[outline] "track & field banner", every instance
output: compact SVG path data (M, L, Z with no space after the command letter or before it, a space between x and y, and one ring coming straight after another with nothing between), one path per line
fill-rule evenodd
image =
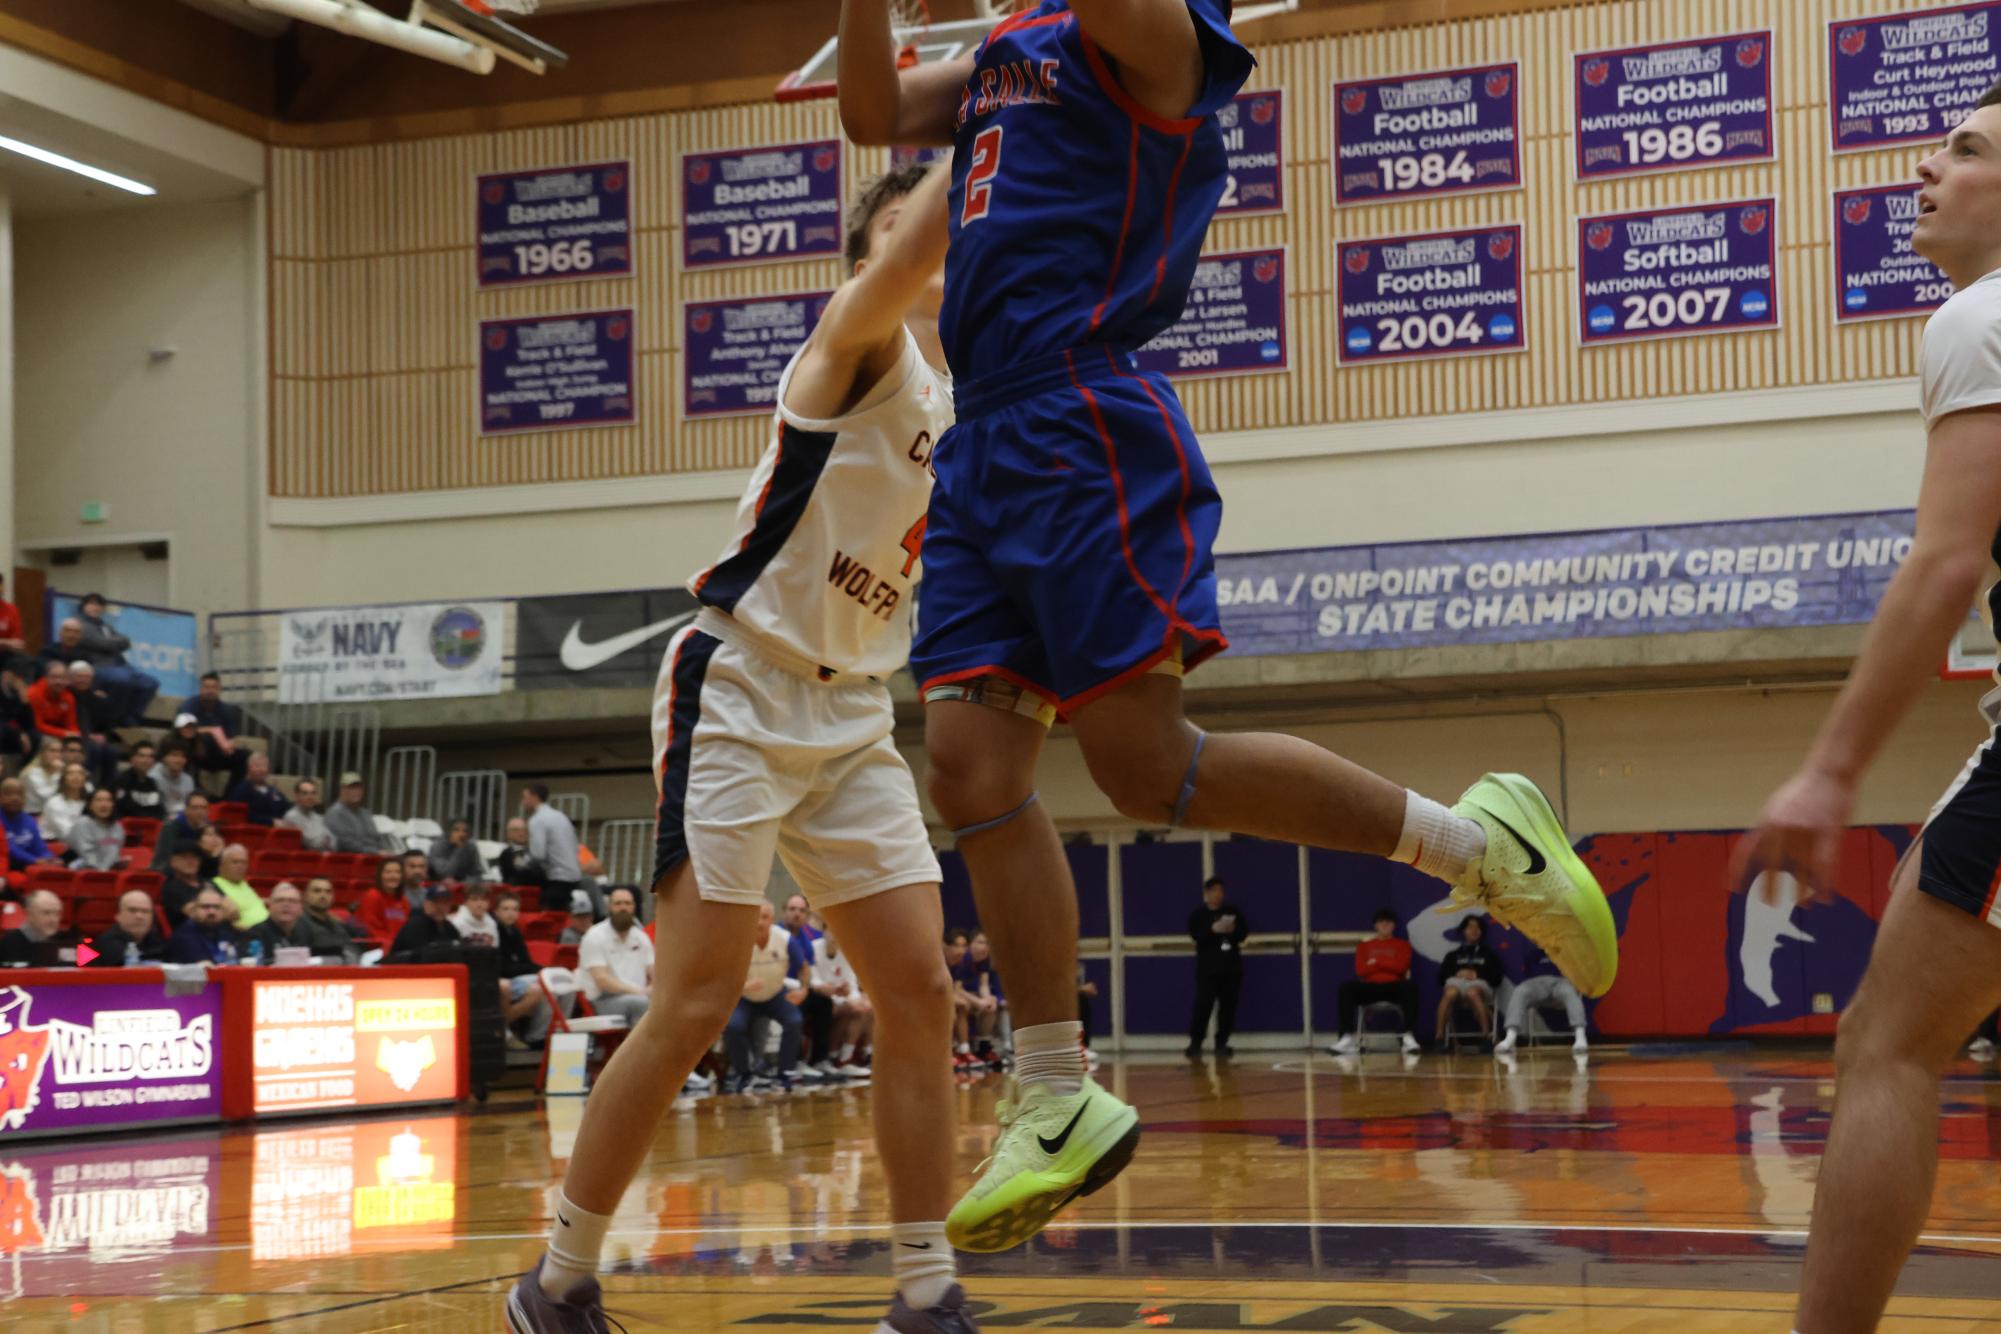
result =
M2001 2L1987 1L1873 17L1835 20L1828 24L1831 136L1834 151L1852 151L1944 139L2001 75Z
M683 415L688 418L772 411L784 369L812 331L833 293L817 293L687 303L684 307L683 373Z
M1281 249L1206 256L1198 263L1181 320L1137 352L1140 367L1174 377L1255 373L1285 370L1288 363L1286 324L1286 255Z
M1838 190L1833 195L1837 322L1843 323L1926 314L1938 308L1953 292L1952 284L1939 269L1913 250L1913 233L1918 210L1916 183Z

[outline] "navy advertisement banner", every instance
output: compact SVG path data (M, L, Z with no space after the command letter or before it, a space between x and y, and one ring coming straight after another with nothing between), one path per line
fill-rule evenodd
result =
M1285 370L1288 364L1285 252L1280 249L1205 256L1197 265L1182 319L1136 353L1141 368L1175 377L1255 373Z
M1522 228L1517 224L1460 231L1341 243L1340 248L1340 365L1363 365L1425 357L1458 356L1521 351L1526 345L1522 300Z
M1587 346L1676 336L1778 328L1780 320L1775 263L1775 204L1768 199L1579 219L1579 340Z
M1337 205L1518 188L1522 183L1519 119L1519 68L1513 62L1404 76L1337 83L1334 90L1335 198Z
M2001 75L2001 1L1913 11L1895 15L1832 21L1829 26L1831 144L1838 152L1944 139Z
M1759 31L1575 55L1573 77L1577 175L1585 179L1769 160L1774 156L1771 32Z
M832 293L815 293L688 303L684 306L683 413L689 418L772 411L775 405L778 385L786 365L809 336Z
M1227 555L1216 561L1222 624L1234 654L1252 656L1434 647L1865 623L1872 618L1883 591L1911 548L1915 513L1902 511Z
M477 179L478 282L481 287L533 282L630 275L633 270L630 170L626 161L482 175Z
M1274 90L1241 94L1217 112L1217 120L1224 137L1228 173L1224 194L1215 211L1219 215L1243 215L1283 211L1284 201L1282 139L1282 93Z
M836 255L842 250L842 183L840 143L832 139L759 148L685 155L682 160L682 201L683 267L690 269L745 263L763 263Z
M482 435L630 423L635 420L633 385L633 311L626 309L573 315L485 321L480 324L480 359L481 431Z
M1918 209L1918 183L1839 190L1833 195L1837 322L1844 323L1926 314L1938 308L1952 295L1952 284L1940 270L1913 251L1912 237Z

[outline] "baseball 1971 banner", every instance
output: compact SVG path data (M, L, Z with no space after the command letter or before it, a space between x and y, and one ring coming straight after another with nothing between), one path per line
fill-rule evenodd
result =
M1777 328L1780 320L1776 280L1775 204L1769 199L1579 219L1578 312L1580 340L1587 346L1666 337Z
M828 292L689 303L684 308L683 374L683 414L688 418L771 411L775 406L779 381L787 364L807 339L832 294Z
M1137 352L1139 366L1174 377L1278 371L1287 367L1285 254L1281 249L1206 256L1197 265L1181 320Z
M484 321L480 327L481 435L633 423L635 417L633 386L633 311L626 309L563 316Z
M1581 179L1769 160L1774 156L1770 31L1756 31L1718 37L1578 54L1573 58L1576 171Z
M1228 173L1224 193L1215 212L1219 214L1242 215L1282 211L1284 204L1282 143L1282 94L1275 90L1241 94L1217 112L1217 123L1223 134Z
M627 275L633 270L630 173L628 162L618 162L483 175L477 179L478 285L482 286Z
M682 159L682 211L683 267L690 269L751 262L764 263L840 254L842 247L842 158L839 141L830 139L759 148L685 155Z
M220 990L208 986L190 995L168 996L161 984L106 984L0 988L0 1138L149 1122L217 1118L221 1112L222 1084L218 1037L221 1009Z
M1216 575L1223 622L1234 655L1265 655L1436 647L1863 623L1872 618L1883 591L1911 548L1915 514L1901 511L1219 556Z
M296 610L282 613L279 653L279 699L282 704L493 695L501 692L507 606L503 601L456 604L424 604Z
M1363 365L1425 357L1470 355L1520 351L1526 346L1522 299L1521 226L1513 225L1342 243L1339 247L1340 340L1337 360L1343 365Z
M1828 32L1832 145L1837 152L1943 139L1970 112L1982 94L2001 76L2001 2L1985 2L1830 22Z
M1337 205L1515 188L1521 185L1518 66L1513 62L1412 75L1336 83L1334 93L1335 197Z
M1843 323L1924 314L1936 309L1953 294L1952 284L1940 270L1913 250L1913 233L1918 210L1917 183L1840 190L1834 193L1834 235L1837 321Z

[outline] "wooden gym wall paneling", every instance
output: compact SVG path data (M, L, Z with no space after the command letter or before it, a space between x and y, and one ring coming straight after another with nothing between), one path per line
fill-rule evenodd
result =
M1262 46L1252 86L1285 90L1286 213L1216 221L1209 249L1289 248L1291 370L1180 385L1198 430L1217 431L1324 425L1339 431L1397 418L1873 380L1914 374L1917 323L1908 319L1834 327L1829 192L1836 187L1914 179L1915 148L1836 156L1828 151L1824 26L1830 19L1905 9L1891 0L1629 0ZM759 103L339 149L272 149L273 494L309 498L615 478L749 466L766 437L762 418L680 419L680 307L687 300L824 290L840 279L835 260L681 272L679 265L677 170L682 153L839 135L832 102ZM1781 330L1579 349L1572 315L1575 216L1769 195L1779 198ZM1569 77L1571 52L1773 27L1777 161L1579 185L1572 180ZM1525 190L1335 210L1331 201L1330 92L1335 79L1519 59ZM1334 247L1342 239L1511 222L1524 224L1527 351L1511 354L1337 370ZM479 320L630 305L638 312L637 425L480 439L476 403L476 333ZM479 291L474 276L472 180L478 172L615 159L634 162L636 276ZM885 162L880 151L846 149L848 191Z

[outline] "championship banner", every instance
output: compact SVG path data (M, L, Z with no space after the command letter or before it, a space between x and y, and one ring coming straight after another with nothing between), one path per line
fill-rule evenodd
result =
M629 275L633 270L630 171L626 161L482 175L477 180L478 279L481 287L531 282Z
M1526 346L1522 304L1522 227L1511 224L1495 227L1343 243L1339 246L1340 341L1337 356L1340 365L1364 365L1426 357L1475 355L1519 351Z
M1775 202L1770 198L1725 204L1579 218L1578 333L1584 346L1686 335L1772 329L1781 323L1776 280Z
M454 978L447 976L310 981L258 980L252 984L253 1111L260 1115L277 1112L383 1106L454 1099L460 1096L458 1054L460 1020Z
M840 254L843 246L841 150L839 141L831 139L760 148L683 155L681 206L684 269L746 263L765 263Z
M1520 187L1519 66L1512 62L1412 75L1336 83L1334 91L1334 184L1336 205L1510 189Z
M633 311L624 309L565 316L483 321L480 327L481 435L633 423L635 419L633 384Z
M1838 190L1833 195L1837 323L1846 323L1928 314L1952 296L1953 286L1941 271L1913 250L1913 232L1918 210L1917 183Z
M1197 265L1182 318L1136 353L1139 367L1174 377L1278 372L1287 368L1285 253L1282 249L1205 256Z
M124 655L127 666L154 676L160 683L160 693L170 697L188 697L198 692L197 659L199 640L199 619L195 614L170 609L115 602L106 605L105 619L110 628L132 641ZM49 626L54 627L79 614L80 596L66 593L52 593Z
M1223 135L1228 173L1224 193L1215 211L1217 215L1245 215L1283 211L1284 204L1282 142L1282 93L1273 90L1240 94L1217 112L1217 123Z
M1580 180L1642 173L1772 160L1775 149L1772 90L1772 33L1768 30L1579 54L1573 57L1576 170Z
M501 692L507 608L503 601L459 604L422 604L291 611L282 615L279 651L279 699L281 703L341 702L493 695Z
M683 369L683 416L688 418L770 412L775 406L779 381L787 364L808 337L833 293L824 292L686 303L684 307Z
M1832 146L1838 152L1942 140L1972 109L1983 93L2001 77L2001 0L1951 6L1885 16L1831 21L1828 28Z
M1881 595L1912 545L1914 511L1899 511L1219 556L1217 582L1223 629L1235 654L1255 656L1859 624L1872 619Z
M109 983L36 987L0 986L0 1140L99 1127L220 1117L222 1085L218 1039L221 1009L220 990L207 987L191 995L166 996L164 987Z

